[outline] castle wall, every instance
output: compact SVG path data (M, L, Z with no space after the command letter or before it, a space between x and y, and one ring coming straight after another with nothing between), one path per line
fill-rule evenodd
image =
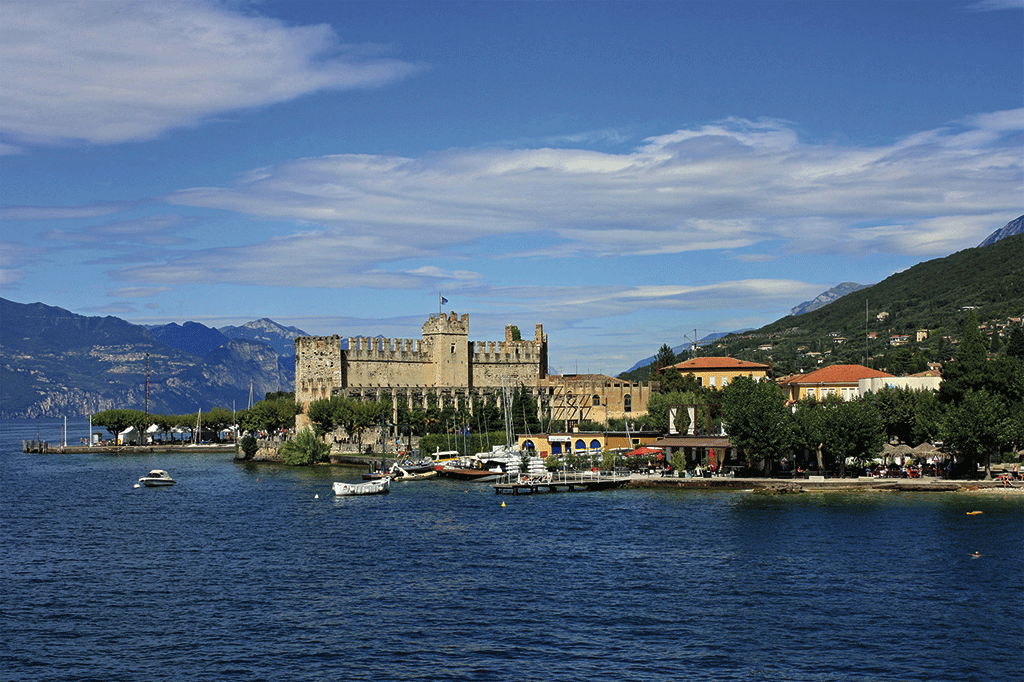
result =
M345 385L344 366L341 348L341 338L337 335L329 337L296 337L295 342L296 353L295 374L295 401L303 405L316 400L330 397L335 390ZM295 425L300 428L309 422L304 414L300 414Z
M370 397L390 392L396 401L420 402L427 393L456 396L481 395L502 386L503 381L513 385L522 384L535 390L547 373L547 338L540 324L536 325L535 337L530 340L513 340L512 326L506 327L505 341L468 341L469 316L452 314L432 316L423 324L423 339L388 339L364 337L349 337L347 350L341 350L340 337L300 337L296 339L296 400L303 404L335 394Z
M431 346L419 340L407 339L388 339L361 337L349 337L349 348L342 355L347 372L347 379L343 387L379 387L424 386L431 385L434 373Z

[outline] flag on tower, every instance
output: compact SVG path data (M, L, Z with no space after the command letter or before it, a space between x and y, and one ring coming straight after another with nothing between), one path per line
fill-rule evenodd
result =
M448 299L444 297L445 296L439 294L440 300L440 304L443 305L447 303L448 303Z

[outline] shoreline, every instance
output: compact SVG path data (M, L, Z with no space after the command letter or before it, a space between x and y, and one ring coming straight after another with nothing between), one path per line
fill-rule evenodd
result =
M720 477L693 479L680 479L640 476L633 476L625 487L635 489L747 490L765 494L795 494L813 492L839 492L862 491L891 492L922 492L1003 493L1013 495L1024 494L1024 481L1015 481L1013 487L1005 487L1001 480L951 480L934 478L914 479L875 479L867 478L849 479L793 480L762 478L732 478Z

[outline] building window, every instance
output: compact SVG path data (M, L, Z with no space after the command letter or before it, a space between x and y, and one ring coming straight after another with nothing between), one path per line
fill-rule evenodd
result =
M812 387L806 389L806 393L808 397L814 398L815 396L815 389Z
M592 405L595 406L600 406L601 404L601 399L600 395L595 394L592 399Z
M623 398L623 410L626 414L631 412L631 398L630 394L625 394Z

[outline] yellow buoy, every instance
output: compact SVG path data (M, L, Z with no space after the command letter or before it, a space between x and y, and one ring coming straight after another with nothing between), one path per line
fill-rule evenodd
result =
M504 501L503 501L501 505L501 507L506 507L506 505Z
M984 513L981 511L970 511L972 512L967 512L967 515L976 515Z

